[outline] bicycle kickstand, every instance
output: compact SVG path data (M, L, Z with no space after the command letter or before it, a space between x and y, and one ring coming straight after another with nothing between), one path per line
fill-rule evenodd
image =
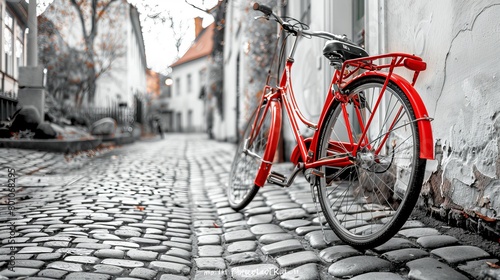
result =
M321 215L318 208L318 203L316 195L317 195L318 187L319 184L318 184L317 180L313 180L313 182L311 182L311 186L312 198L315 205L316 211L321 228L322 232L323 240L324 241L326 245L330 245L330 242L327 240L324 228L324 226Z

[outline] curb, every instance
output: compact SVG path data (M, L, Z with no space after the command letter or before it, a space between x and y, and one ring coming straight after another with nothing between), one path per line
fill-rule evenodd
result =
M0 142L0 148L8 148L27 149L47 151L53 152L68 153L72 153L84 150L94 149L102 143L102 139L70 140L57 140L53 139L43 140L22 140L2 139Z

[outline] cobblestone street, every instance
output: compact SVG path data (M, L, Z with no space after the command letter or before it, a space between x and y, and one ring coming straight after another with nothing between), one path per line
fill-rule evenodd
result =
M239 213L228 207L225 187L235 148L233 144L211 141L203 134L166 134L165 139L151 139L103 152L92 158L80 156L69 161L61 155L38 152L7 149L0 149L0 173L1 193L0 218L0 279L160 279L342 279L349 278L357 280L376 279L500 279L500 269L491 268L500 258L478 247L460 243L454 236L442 234L438 228L430 227L417 220L408 221L395 237L385 244L371 250L361 251L343 244L327 226L322 231L308 183L300 175L289 189L269 185L261 189L252 203ZM7 207L9 193L6 189L9 168L14 169L19 176L15 188L15 209L12 214ZM292 166L280 163L277 168L287 170Z

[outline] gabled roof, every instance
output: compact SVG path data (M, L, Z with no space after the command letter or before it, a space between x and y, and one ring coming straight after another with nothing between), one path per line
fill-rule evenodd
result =
M192 46L188 50L180 59L173 63L170 67L175 67L188 62L210 55L212 51L213 47L213 38L215 23L213 23L203 29L195 40Z

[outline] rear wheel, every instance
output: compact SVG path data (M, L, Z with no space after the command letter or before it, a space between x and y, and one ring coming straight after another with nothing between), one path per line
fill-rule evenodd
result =
M365 248L377 246L389 240L403 225L411 213L417 201L422 185L426 161L419 158L420 150L419 134L414 112L407 97L396 84L389 82L378 108L374 108L386 78L366 76L352 83L343 90L348 94L348 101L345 105L346 109L342 111L342 103L336 101L329 110L324 122L321 133L317 151L319 159L329 157L350 155L353 164L345 167L322 166L321 170L327 175L319 180L318 192L323 213L328 223L341 240L353 246ZM356 147L355 157L349 142L359 143L364 127L373 114L373 120L360 146Z
M270 132L273 131L273 117L272 106L268 109L264 104L259 111L254 112L253 116L249 121L241 137L231 168L227 193L230 206L235 210L241 210L249 204L257 193L260 187L255 184L255 180L259 171L265 153L268 146L268 140ZM262 125L254 134L252 138L252 128L256 117L258 125L262 119Z

